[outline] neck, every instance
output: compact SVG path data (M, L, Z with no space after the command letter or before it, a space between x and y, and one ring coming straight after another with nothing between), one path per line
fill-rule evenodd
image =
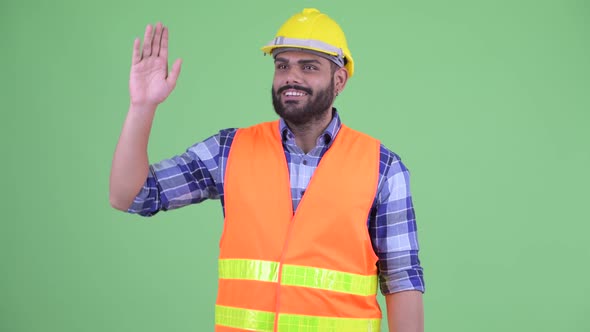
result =
M332 110L330 109L324 117L317 119L301 125L296 125L286 120L285 122L294 134L297 146L303 150L303 152L307 154L310 151L316 146L317 139L324 131L327 127L331 121L332 117Z

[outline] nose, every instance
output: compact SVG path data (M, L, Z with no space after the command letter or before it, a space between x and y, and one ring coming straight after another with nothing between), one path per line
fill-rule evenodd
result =
M301 74L297 68L292 67L288 69L286 76L285 78L286 80L285 84L299 84L302 82L301 78Z

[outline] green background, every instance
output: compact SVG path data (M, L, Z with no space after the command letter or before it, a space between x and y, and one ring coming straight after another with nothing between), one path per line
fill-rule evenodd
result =
M227 127L238 127L275 119L270 96L273 65L258 49L272 38L282 22L304 7L317 7L337 20L345 30L356 64L355 75L336 102L345 124L375 136L400 155L412 173L412 184L427 291L424 297L427 331L590 331L590 266L588 194L590 183L590 2L586 0L522 1L275 1L1 1L0 6L1 107L2 213L0 228L0 331L212 331L216 283L216 258L223 217L217 200L165 213L146 219L113 210L108 204L108 180L111 158L128 106L128 78L133 38L142 35L146 24L160 20L169 26L171 60L182 57L184 62L177 88L158 111L148 149L153 162L183 152L187 147Z

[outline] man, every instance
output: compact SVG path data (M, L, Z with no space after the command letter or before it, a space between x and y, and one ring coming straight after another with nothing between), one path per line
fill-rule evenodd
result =
M227 129L191 147L183 155L148 165L147 146L150 129L157 105L165 100L175 86L181 67L180 59L174 63L171 72L167 74L168 29L158 23L154 29L147 25L141 55L139 39L135 39L130 80L131 105L114 155L110 184L110 199L113 207L146 216L213 198L221 199L225 217L223 234L220 242L219 287L216 309L216 331L379 331L381 313L376 297L377 279L386 298L389 331L423 331L422 279L408 171L397 156L374 139L342 125L333 103L354 72L354 62L342 31L336 22L316 9L305 9L285 22L272 42L261 49L274 57L275 71L272 87L272 101L280 120L241 129Z

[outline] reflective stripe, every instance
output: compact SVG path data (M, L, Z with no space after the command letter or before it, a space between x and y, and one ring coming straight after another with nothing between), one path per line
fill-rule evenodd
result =
M265 46L289 46L307 48L314 49L332 54L333 55L342 58L344 57L342 49L329 44L318 40L308 39L303 39L283 37L279 36Z
M377 319L326 317L285 314L279 314L278 331L281 332L325 332L365 332L369 331L374 332L380 330L381 319ZM253 310L216 305L215 324L240 329L246 329L252 331L268 332L273 331L275 314L271 312Z
M339 332L376 332L380 331L381 319L370 319L325 317L309 316L285 314L280 314L279 316L278 331L283 332Z
M376 295L377 291L377 275L368 276L337 271L333 270L310 267L289 265L283 265L281 284L291 286L308 287L363 296ZM237 259L219 259L219 279L240 279L270 282L278 282L278 263L274 262L257 260Z
M219 279L238 279L253 280L271 282L278 282L278 263L276 262L256 260L238 259L219 259Z
M315 288L363 296L376 295L377 291L377 275L367 276L325 269L300 266L284 265L282 275L281 284L295 286Z
M216 305L215 316L215 324L234 328L245 329L253 331L265 331L272 332L274 327L274 322L275 314L272 312L268 312L245 309Z

